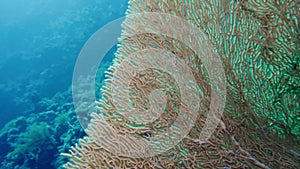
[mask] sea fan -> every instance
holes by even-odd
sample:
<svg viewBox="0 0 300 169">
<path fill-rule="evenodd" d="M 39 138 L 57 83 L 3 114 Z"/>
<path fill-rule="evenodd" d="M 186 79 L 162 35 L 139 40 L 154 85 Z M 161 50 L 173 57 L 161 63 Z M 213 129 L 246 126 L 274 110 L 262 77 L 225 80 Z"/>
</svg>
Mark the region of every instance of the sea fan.
<svg viewBox="0 0 300 169">
<path fill-rule="evenodd" d="M 69 168 L 223 168 L 299 168 L 299 149 L 294 142 L 299 142 L 299 100 L 299 86 L 300 82 L 299 67 L 299 2 L 295 0 L 282 1 L 274 0 L 265 1 L 249 0 L 233 1 L 223 0 L 132 0 L 127 11 L 127 18 L 123 24 L 123 31 L 119 46 L 114 63 L 107 72 L 107 80 L 105 85 L 102 89 L 103 97 L 98 103 L 99 113 L 93 113 L 91 122 L 87 129 L 88 137 L 80 140 L 78 144 L 70 150 L 70 154 L 63 154 L 71 159 L 64 167 Z M 211 79 L 212 75 L 207 65 L 218 66 L 219 61 L 200 59 L 198 52 L 189 45 L 180 41 L 178 36 L 174 37 L 166 36 L 165 32 L 159 34 L 152 32 L 144 33 L 139 31 L 147 26 L 151 31 L 151 25 L 159 25 L 160 21 L 155 17 L 129 17 L 133 14 L 140 15 L 147 12 L 166 14 L 185 19 L 189 23 L 195 26 L 205 34 L 200 37 L 188 34 L 190 41 L 197 45 L 203 41 L 199 47 L 203 51 L 202 55 L 208 58 L 217 54 L 225 75 L 223 80 L 221 74 L 215 79 Z M 215 117 L 218 123 L 217 127 L 210 137 L 206 140 L 201 139 L 201 133 L 206 125 L 205 121 L 210 115 L 211 103 L 215 96 L 212 91 L 222 91 L 222 86 L 214 87 L 215 82 L 221 79 L 226 83 L 226 103 L 222 118 Z M 188 128 L 190 122 L 194 124 L 186 135 L 181 135 L 181 131 L 177 130 L 176 119 L 181 118 L 185 119 L 186 114 L 193 117 L 188 121 L 182 121 L 184 127 Z M 172 130 L 172 138 L 167 138 L 166 142 L 158 142 L 149 149 L 148 142 L 158 138 L 175 124 Z M 173 147 L 157 154 L 153 154 L 153 149 L 162 149 L 175 138 L 181 138 Z M 180 110 L 189 110 L 194 106 L 199 106 L 197 117 L 187 113 L 180 114 Z M 174 29 L 184 31 L 179 24 L 165 23 L 160 23 L 162 32 L 167 25 Z M 178 80 L 172 66 L 178 66 L 179 73 L 192 78 Z M 188 97 L 183 97 L 182 85 L 187 85 Z M 164 62 L 170 56 L 176 56 L 175 62 Z M 143 52 L 136 55 L 137 51 L 144 51 L 151 59 L 144 59 Z M 157 64 L 162 65 L 168 69 L 160 70 Z M 159 106 L 150 105 L 166 105 L 162 111 Z M 196 99 L 197 104 L 188 104 Z M 145 27 L 139 27 L 142 22 Z M 147 116 L 150 111 L 151 116 Z"/>
</svg>

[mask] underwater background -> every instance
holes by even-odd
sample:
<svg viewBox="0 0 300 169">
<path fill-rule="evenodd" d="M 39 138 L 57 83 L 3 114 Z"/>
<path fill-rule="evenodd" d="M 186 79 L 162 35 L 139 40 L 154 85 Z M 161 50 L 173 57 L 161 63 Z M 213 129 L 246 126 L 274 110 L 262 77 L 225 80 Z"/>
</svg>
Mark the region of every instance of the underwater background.
<svg viewBox="0 0 300 169">
<path fill-rule="evenodd" d="M 131 0 L 128 5 L 128 0 L 93 0 L 89 1 L 79 0 L 0 0 L 0 109 L 1 113 L 0 124 L 0 162 L 3 169 L 40 169 L 71 168 L 131 168 L 176 168 L 300 168 L 300 59 L 299 44 L 300 3 L 296 0 L 279 1 L 273 0 L 268 1 L 184 0 Z M 146 77 L 157 77 L 157 83 L 145 87 L 147 91 L 160 85 L 165 87 L 170 101 L 160 124 L 159 120 L 150 125 L 139 125 L 127 119 L 122 113 L 115 110 L 110 98 L 113 93 L 114 82 L 121 83 L 132 80 L 119 77 L 105 79 L 105 72 L 109 75 L 108 67 L 117 70 L 119 65 L 123 72 L 129 69 L 125 62 L 121 63 L 123 56 L 127 57 L 132 52 L 152 45 L 168 49 L 180 56 L 190 58 L 197 81 L 206 100 L 202 102 L 204 107 L 191 131 L 176 147 L 156 156 L 136 159 L 119 155 L 112 156 L 110 152 L 100 147 L 93 148 L 103 136 L 97 131 L 99 116 L 92 114 L 94 121 L 87 129 L 88 137 L 81 126 L 74 109 L 72 94 L 72 80 L 77 57 L 87 40 L 104 25 L 127 14 L 135 14 L 141 12 L 162 12 L 180 16 L 194 23 L 206 34 L 220 56 L 226 76 L 227 93 L 225 110 L 218 126 L 208 142 L 202 142 L 198 137 L 203 125 L 203 121 L 210 109 L 210 84 L 205 67 L 192 51 L 186 48 L 183 44 L 174 42 L 172 37 L 148 34 L 135 36 L 120 42 L 109 50 L 97 70 L 95 92 L 98 107 L 105 116 L 114 120 L 114 125 L 122 134 L 127 132 L 147 141 L 158 136 L 172 124 L 177 110 L 182 109 L 177 99 L 181 93 L 174 86 L 178 85 L 168 75 L 159 77 L 161 71 L 146 72 L 137 72 Z M 147 78 L 134 80 L 132 99 L 136 97 L 135 93 L 143 92 L 144 81 L 149 82 Z M 134 18 L 121 26 L 124 32 L 133 30 L 139 32 L 138 23 Z M 146 19 L 145 23 L 155 27 L 156 20 Z M 90 105 L 82 104 L 83 111 L 89 111 Z M 83 89 L 92 84 L 79 83 Z M 148 104 L 136 104 L 142 108 L 148 108 Z M 137 103 L 148 100 L 142 97 L 137 99 Z M 102 93 L 98 90 L 104 85 Z M 138 64 L 148 64 L 142 61 Z M 181 27 L 175 24 L 174 28 Z"/>
<path fill-rule="evenodd" d="M 66 152 L 77 140 L 85 134 L 78 123 L 72 102 L 71 87 L 73 69 L 78 55 L 83 45 L 94 32 L 109 22 L 125 15 L 128 1 L 124 0 L 113 1 L 109 0 L 93 0 L 89 1 L 79 0 L 0 0 L 0 7 L 0 109 L 1 113 L 0 124 L 0 154 L 1 168 L 5 169 L 18 168 L 36 168 L 43 169 L 59 168 L 61 164 L 66 163 L 66 159 L 60 156 L 60 152 Z M 100 69 L 98 83 L 104 80 L 103 72 L 111 63 L 115 49 L 109 52 L 110 57 L 102 62 L 104 67 Z"/>
</svg>

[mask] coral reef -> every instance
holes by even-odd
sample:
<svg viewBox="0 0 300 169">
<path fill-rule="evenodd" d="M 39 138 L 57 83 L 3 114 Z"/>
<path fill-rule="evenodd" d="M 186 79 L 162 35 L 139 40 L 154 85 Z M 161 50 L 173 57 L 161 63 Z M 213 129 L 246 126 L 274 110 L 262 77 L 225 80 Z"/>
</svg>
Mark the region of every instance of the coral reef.
<svg viewBox="0 0 300 169">
<path fill-rule="evenodd" d="M 295 0 L 282 1 L 272 0 L 267 1 L 245 0 L 238 1 L 216 0 L 192 0 L 188 1 L 176 0 L 132 0 L 126 15 L 148 12 L 168 13 L 185 19 L 203 31 L 221 58 L 226 76 L 227 94 L 226 106 L 222 117 L 215 131 L 207 141 L 202 141 L 199 137 L 210 108 L 211 94 L 211 82 L 202 61 L 190 47 L 173 38 L 157 34 L 138 34 L 140 23 L 146 25 L 154 25 L 159 21 L 149 18 L 141 20 L 127 19 L 122 26 L 124 30 L 114 63 L 107 73 L 107 79 L 105 85 L 102 89 L 103 95 L 98 104 L 99 112 L 93 113 L 91 122 L 86 131 L 88 135 L 82 139 L 63 156 L 69 157 L 70 161 L 65 164 L 64 168 L 210 168 L 300 168 L 299 129 L 300 94 L 299 89 L 300 80 L 299 69 L 299 2 Z M 143 148 L 143 145 L 124 145 L 115 141 L 111 131 L 117 131 L 118 139 L 124 139 L 134 137 L 145 142 L 150 139 L 155 138 L 168 129 L 179 115 L 181 91 L 171 75 L 155 69 L 148 69 L 135 73 L 131 79 L 124 78 L 127 68 L 147 64 L 129 57 L 132 53 L 145 49 L 149 46 L 170 51 L 190 65 L 202 98 L 198 115 L 190 132 L 173 148 L 154 156 L 137 158 L 124 156 L 107 150 L 123 148 Z M 118 106 L 127 104 L 112 102 L 114 91 L 119 86 L 127 82 L 131 85 L 127 88 L 132 106 L 141 111 L 149 108 L 149 93 L 153 90 L 159 88 L 164 91 L 168 101 L 167 105 L 161 117 L 148 124 L 138 124 L 133 121 L 129 113 L 118 111 Z M 103 117 L 109 123 L 111 127 L 103 127 Z M 136 32 L 136 36 L 125 36 L 128 32 Z"/>
<path fill-rule="evenodd" d="M 68 160 L 58 154 L 65 152 L 80 138 L 85 134 L 78 121 L 73 107 L 70 86 L 72 79 L 72 72 L 75 60 L 83 44 L 90 35 L 98 28 L 107 22 L 116 18 L 123 16 L 127 5 L 127 0 L 121 0 L 117 2 L 109 2 L 101 0 L 91 1 L 88 3 L 77 1 L 67 2 L 46 0 L 41 2 L 33 1 L 0 1 L 1 9 L 8 9 L 3 11 L 3 19 L 1 20 L 0 33 L 1 34 L 0 43 L 1 58 L 0 65 L 0 94 L 2 118 L 0 122 L 1 129 L 0 132 L 0 156 L 1 164 L 0 168 L 8 169 L 13 168 L 37 168 L 44 169 L 58 168 L 63 164 Z M 110 65 L 111 60 L 104 60 L 98 71 L 97 82 L 98 89 L 102 85 L 104 77 L 104 70 Z M 83 112 L 87 109 L 87 105 L 83 105 Z M 97 91 L 97 97 L 101 97 L 101 93 Z M 15 18 L 10 16 L 20 16 L 20 18 Z M 108 58 L 112 58 L 110 52 Z M 18 7 L 22 8 L 15 12 Z M 9 7 L 13 7 L 11 11 Z"/>
<path fill-rule="evenodd" d="M 13 168 L 59 168 L 62 164 L 66 162 L 66 158 L 59 156 L 59 153 L 64 152 L 70 148 L 72 144 L 76 143 L 78 138 L 84 136 L 84 132 L 77 120 L 70 95 L 70 89 L 63 93 L 58 93 L 50 99 L 44 99 L 40 102 L 39 106 L 43 107 L 45 111 L 30 115 L 27 117 L 21 116 L 7 123 L 0 133 L 0 142 L 5 145 L 8 149 L 4 150 L 1 150 L 1 158 L 3 158 L 1 165 L 2 169 Z"/>
</svg>

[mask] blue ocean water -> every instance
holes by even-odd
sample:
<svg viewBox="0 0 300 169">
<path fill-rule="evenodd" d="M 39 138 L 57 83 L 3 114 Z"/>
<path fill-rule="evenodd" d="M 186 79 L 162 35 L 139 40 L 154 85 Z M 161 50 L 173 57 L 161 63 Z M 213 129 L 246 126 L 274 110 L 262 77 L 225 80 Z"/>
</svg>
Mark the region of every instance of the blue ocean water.
<svg viewBox="0 0 300 169">
<path fill-rule="evenodd" d="M 76 59 L 83 45 L 92 34 L 107 23 L 125 15 L 125 11 L 127 7 L 127 0 L 109 1 L 111 0 L 93 0 L 89 1 L 79 0 L 67 0 L 63 1 L 55 0 L 0 0 L 0 102 L 0 109 L 1 113 L 0 126 L 0 154 L 1 168 L 42 168 L 49 169 L 54 168 L 58 168 L 67 160 L 59 155 L 62 152 L 66 152 L 84 133 L 77 121 L 72 102 L 71 89 L 72 75 Z M 109 66 L 112 60 L 115 47 L 108 54 L 112 58 L 106 60 L 104 65 Z M 103 72 L 99 72 L 100 76 L 97 81 L 103 80 Z"/>
</svg>

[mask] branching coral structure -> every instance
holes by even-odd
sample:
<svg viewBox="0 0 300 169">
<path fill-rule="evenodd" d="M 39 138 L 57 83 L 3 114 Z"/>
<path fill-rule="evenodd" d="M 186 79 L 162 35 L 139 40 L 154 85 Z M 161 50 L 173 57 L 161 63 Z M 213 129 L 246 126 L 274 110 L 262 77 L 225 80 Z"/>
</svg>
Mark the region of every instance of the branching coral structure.
<svg viewBox="0 0 300 169">
<path fill-rule="evenodd" d="M 113 64 L 106 73 L 107 77 L 105 85 L 102 89 L 102 98 L 97 104 L 99 112 L 93 113 L 91 122 L 86 130 L 88 136 L 80 140 L 78 144 L 71 148 L 69 153 L 62 153 L 71 160 L 63 167 L 68 168 L 169 168 L 265 168 L 300 168 L 299 145 L 300 120 L 299 116 L 300 110 L 299 86 L 300 82 L 299 67 L 299 2 L 295 0 L 280 1 L 276 0 L 263 1 L 251 0 L 230 1 L 226 0 L 130 0 L 127 15 L 151 12 L 166 14 L 185 19 L 189 23 L 195 26 L 204 33 L 207 39 L 201 38 L 207 45 L 211 45 L 214 50 L 207 53 L 206 46 L 199 46 L 204 56 L 212 56 L 217 53 L 224 68 L 226 87 L 226 102 L 222 117 L 218 121 L 215 131 L 205 140 L 201 139 L 201 134 L 212 107 L 214 80 L 205 62 L 193 48 L 174 37 L 167 36 L 163 33 L 157 34 L 152 32 L 144 33 L 139 33 L 141 22 L 146 26 L 157 25 L 159 20 L 149 17 L 139 20 L 134 17 L 128 17 L 123 24 L 122 38 Z M 180 66 L 180 74 L 191 74 L 193 78 L 185 79 L 187 88 L 191 91 L 187 98 L 195 98 L 199 96 L 197 115 L 185 123 L 194 123 L 188 133 L 182 136 L 175 119 L 186 117 L 190 111 L 186 111 L 185 115 L 180 114 L 180 110 L 186 110 L 188 102 L 184 102 L 182 96 L 185 90 L 181 90 L 181 81 L 177 81 L 172 70 L 173 65 Z M 160 52 L 160 56 L 171 55 L 177 58 L 174 65 L 163 64 L 169 68 L 161 71 L 155 67 L 153 61 L 132 56 L 138 51 L 144 51 L 150 48 L 154 51 L 169 51 L 169 53 Z M 176 126 L 172 129 L 173 137 L 183 138 L 165 151 L 155 154 L 144 154 L 153 150 L 165 148 L 168 142 L 155 142 L 172 126 Z M 165 63 L 156 54 L 150 52 L 151 58 L 161 64 Z M 189 35 L 191 43 L 198 45 L 197 38 Z M 175 29 L 182 25 L 164 23 Z M 165 105 L 163 110 L 151 105 L 159 105 L 160 103 Z M 148 117 L 147 112 L 162 112 Z M 148 143 L 154 140 L 155 145 L 149 149 Z M 184 69 L 180 62 L 188 65 L 189 70 Z M 215 66 L 217 61 L 211 60 L 210 65 Z M 151 123 L 136 122 L 142 119 Z M 189 126 L 182 121 L 181 125 L 185 127 Z M 151 100 L 151 96 L 162 99 Z M 166 140 L 175 140 L 171 138 Z"/>
</svg>

